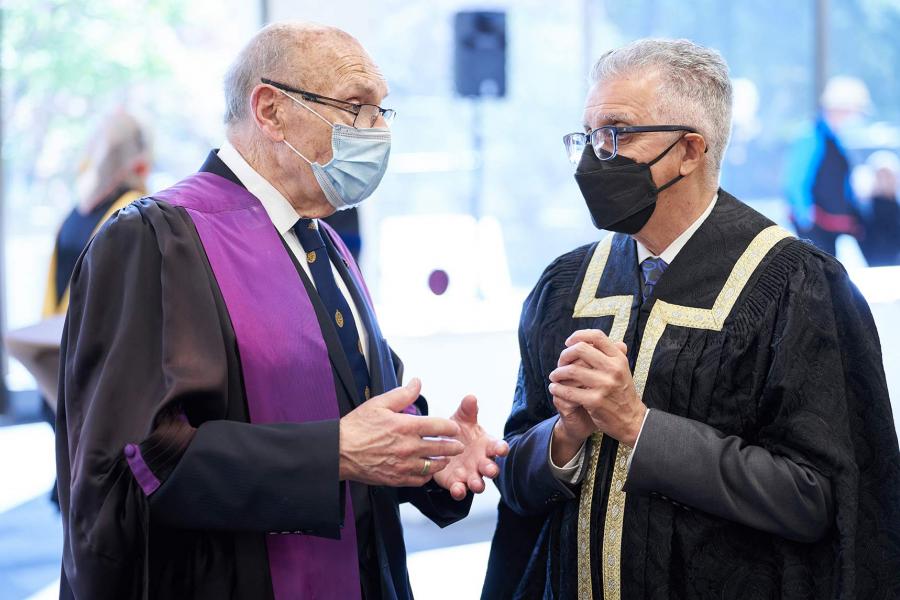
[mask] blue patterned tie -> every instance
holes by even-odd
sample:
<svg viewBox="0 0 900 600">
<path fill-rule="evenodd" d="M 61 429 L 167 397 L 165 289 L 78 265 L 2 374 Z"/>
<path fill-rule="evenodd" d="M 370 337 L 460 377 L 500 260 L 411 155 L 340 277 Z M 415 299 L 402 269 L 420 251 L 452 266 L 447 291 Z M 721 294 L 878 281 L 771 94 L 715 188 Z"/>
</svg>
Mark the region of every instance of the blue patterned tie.
<svg viewBox="0 0 900 600">
<path fill-rule="evenodd" d="M 651 296 L 655 286 L 669 265 L 661 258 L 657 257 L 652 257 L 644 260 L 640 265 L 643 276 L 642 296 L 645 303 Z"/>
<path fill-rule="evenodd" d="M 325 242 L 319 230 L 311 220 L 303 218 L 292 227 L 306 253 L 306 258 L 318 294 L 333 320 L 343 349 L 350 365 L 357 391 L 362 399 L 368 400 L 370 396 L 370 376 L 364 356 L 357 326 L 346 297 L 338 288 Z"/>
</svg>

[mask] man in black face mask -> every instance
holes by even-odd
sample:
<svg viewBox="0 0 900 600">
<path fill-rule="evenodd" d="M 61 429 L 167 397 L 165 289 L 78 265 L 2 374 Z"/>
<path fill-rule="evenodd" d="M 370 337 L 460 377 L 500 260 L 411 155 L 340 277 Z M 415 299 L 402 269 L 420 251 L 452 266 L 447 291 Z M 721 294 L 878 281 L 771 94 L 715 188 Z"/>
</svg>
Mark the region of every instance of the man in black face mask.
<svg viewBox="0 0 900 600">
<path fill-rule="evenodd" d="M 584 132 L 565 136 L 566 150 L 577 165 L 575 178 L 596 227 L 616 233 L 560 257 L 547 268 L 524 305 L 520 334 L 522 362 L 513 407 L 505 432 L 510 448 L 497 481 L 502 499 L 483 598 L 845 598 L 900 597 L 900 460 L 876 329 L 866 303 L 834 258 L 799 240 L 718 187 L 719 170 L 731 126 L 731 86 L 720 54 L 687 41 L 641 40 L 603 55 L 595 66 L 584 113 Z"/>
</svg>

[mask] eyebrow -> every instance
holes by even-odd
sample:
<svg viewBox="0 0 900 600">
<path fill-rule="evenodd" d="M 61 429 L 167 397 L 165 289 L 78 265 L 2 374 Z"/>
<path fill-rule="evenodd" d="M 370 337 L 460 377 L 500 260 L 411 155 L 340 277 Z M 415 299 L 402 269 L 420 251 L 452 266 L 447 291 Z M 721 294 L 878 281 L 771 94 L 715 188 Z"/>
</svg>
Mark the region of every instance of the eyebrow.
<svg viewBox="0 0 900 600">
<path fill-rule="evenodd" d="M 357 80 L 350 85 L 345 97 L 356 98 L 369 98 L 377 96 L 379 91 L 376 86 L 368 83 L 362 83 Z M 389 90 L 386 83 L 384 83 L 385 94 L 382 96 L 382 100 L 388 96 Z"/>
<path fill-rule="evenodd" d="M 631 125 L 634 121 L 633 117 L 627 113 L 607 113 L 599 115 L 599 121 L 604 125 Z M 585 130 L 590 131 L 591 129 L 587 123 L 583 124 Z"/>
</svg>

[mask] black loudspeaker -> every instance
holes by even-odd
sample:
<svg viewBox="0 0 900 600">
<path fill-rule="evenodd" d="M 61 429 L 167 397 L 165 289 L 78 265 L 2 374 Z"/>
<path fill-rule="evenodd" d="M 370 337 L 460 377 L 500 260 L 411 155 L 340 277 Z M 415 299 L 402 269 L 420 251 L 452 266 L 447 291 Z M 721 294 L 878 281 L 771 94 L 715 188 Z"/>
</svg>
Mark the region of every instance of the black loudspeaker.
<svg viewBox="0 0 900 600">
<path fill-rule="evenodd" d="M 454 77 L 456 93 L 465 97 L 504 97 L 506 92 L 506 13 L 494 11 L 464 11 L 456 13 L 454 20 Z"/>
</svg>

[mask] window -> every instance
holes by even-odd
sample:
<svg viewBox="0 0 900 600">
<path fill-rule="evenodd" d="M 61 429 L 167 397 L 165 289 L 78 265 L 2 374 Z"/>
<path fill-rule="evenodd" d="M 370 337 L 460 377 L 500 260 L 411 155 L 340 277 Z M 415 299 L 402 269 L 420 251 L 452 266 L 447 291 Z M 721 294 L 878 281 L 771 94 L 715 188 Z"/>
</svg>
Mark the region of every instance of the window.
<svg viewBox="0 0 900 600">
<path fill-rule="evenodd" d="M 149 131 L 155 156 L 149 188 L 161 189 L 198 169 L 209 149 L 222 140 L 222 78 L 230 60 L 259 25 L 258 5 L 241 1 L 115 0 L 12 0 L 4 5 L 2 60 L 3 68 L 3 196 L 5 294 L 2 303 L 8 328 L 21 327 L 39 320 L 51 251 L 58 226 L 75 204 L 73 181 L 87 141 L 104 114 L 120 106 L 138 117 Z M 31 377 L 13 362 L 7 380 L 12 389 L 32 387 Z"/>
</svg>

